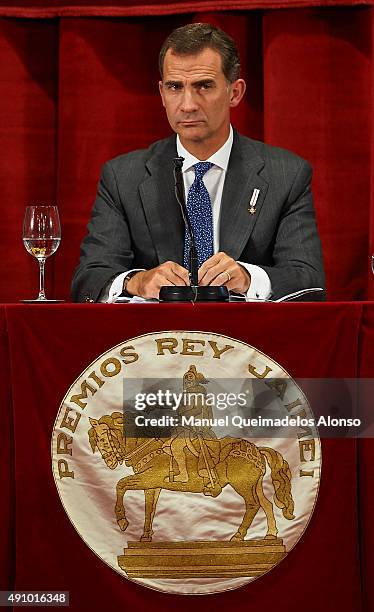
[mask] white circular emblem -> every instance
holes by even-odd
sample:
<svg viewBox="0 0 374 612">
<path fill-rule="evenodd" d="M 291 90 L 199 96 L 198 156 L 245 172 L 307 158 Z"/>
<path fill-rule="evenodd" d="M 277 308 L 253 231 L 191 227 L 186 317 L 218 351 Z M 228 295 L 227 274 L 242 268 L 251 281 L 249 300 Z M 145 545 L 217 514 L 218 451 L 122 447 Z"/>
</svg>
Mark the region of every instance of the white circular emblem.
<svg viewBox="0 0 374 612">
<path fill-rule="evenodd" d="M 305 531 L 315 505 L 319 487 L 321 458 L 320 441 L 309 404 L 298 386 L 281 366 L 255 348 L 232 338 L 207 332 L 167 331 L 140 336 L 117 345 L 95 360 L 72 385 L 59 408 L 52 437 L 52 459 L 54 478 L 63 505 L 76 530 L 93 552 L 121 575 L 145 586 L 169 593 L 188 594 L 209 594 L 237 588 L 266 573 L 289 553 Z"/>
</svg>

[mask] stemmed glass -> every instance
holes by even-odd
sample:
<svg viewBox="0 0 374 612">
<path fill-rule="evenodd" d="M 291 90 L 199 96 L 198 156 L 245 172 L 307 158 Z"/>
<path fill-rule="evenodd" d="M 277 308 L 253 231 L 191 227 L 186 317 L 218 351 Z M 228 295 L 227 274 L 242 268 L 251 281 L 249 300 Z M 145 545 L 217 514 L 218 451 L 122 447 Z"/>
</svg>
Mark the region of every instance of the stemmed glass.
<svg viewBox="0 0 374 612">
<path fill-rule="evenodd" d="M 39 264 L 39 293 L 38 298 L 31 300 L 22 300 L 23 302 L 30 303 L 34 302 L 38 303 L 55 302 L 59 302 L 62 300 L 51 300 L 46 298 L 44 284 L 44 272 L 46 259 L 56 251 L 61 241 L 61 228 L 57 206 L 46 206 L 36 205 L 34 206 L 27 206 L 26 209 L 23 224 L 23 242 L 26 250 L 38 260 Z"/>
</svg>

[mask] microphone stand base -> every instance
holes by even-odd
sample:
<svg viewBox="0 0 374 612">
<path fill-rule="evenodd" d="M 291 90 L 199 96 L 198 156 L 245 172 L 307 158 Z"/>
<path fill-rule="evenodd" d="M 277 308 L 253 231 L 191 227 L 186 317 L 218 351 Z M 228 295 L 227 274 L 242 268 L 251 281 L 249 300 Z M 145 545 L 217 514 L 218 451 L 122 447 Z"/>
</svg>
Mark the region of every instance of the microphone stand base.
<svg viewBox="0 0 374 612">
<path fill-rule="evenodd" d="M 229 302 L 229 292 L 226 286 L 164 286 L 160 288 L 159 299 L 160 302 Z"/>
</svg>

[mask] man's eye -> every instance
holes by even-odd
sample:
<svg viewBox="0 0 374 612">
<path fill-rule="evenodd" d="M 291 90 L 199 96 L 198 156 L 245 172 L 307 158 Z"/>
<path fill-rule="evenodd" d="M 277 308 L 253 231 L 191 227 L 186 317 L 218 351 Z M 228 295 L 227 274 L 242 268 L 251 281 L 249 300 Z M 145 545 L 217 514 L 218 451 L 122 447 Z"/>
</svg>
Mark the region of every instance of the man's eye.
<svg viewBox="0 0 374 612">
<path fill-rule="evenodd" d="M 168 90 L 175 91 L 179 90 L 181 89 L 181 85 L 177 83 L 169 83 L 167 86 Z"/>
<path fill-rule="evenodd" d="M 212 87 L 212 83 L 203 83 L 200 85 L 200 89 L 206 90 L 211 88 Z"/>
</svg>

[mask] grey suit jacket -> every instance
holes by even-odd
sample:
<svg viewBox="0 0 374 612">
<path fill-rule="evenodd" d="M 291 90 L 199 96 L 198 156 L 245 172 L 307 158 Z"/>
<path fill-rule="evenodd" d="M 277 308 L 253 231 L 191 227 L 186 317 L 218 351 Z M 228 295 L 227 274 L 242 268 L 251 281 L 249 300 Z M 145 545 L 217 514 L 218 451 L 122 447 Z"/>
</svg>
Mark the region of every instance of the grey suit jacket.
<svg viewBox="0 0 374 612">
<path fill-rule="evenodd" d="M 311 179 L 311 167 L 307 162 L 291 152 L 249 139 L 234 131 L 234 140 L 222 196 L 219 243 L 221 249 L 236 260 L 261 266 L 270 277 L 274 298 L 308 287 L 324 287 L 324 275 L 320 241 L 316 226 L 310 185 Z M 176 137 L 156 142 L 147 149 L 134 151 L 109 161 L 104 165 L 87 234 L 81 245 L 81 257 L 72 282 L 72 296 L 75 301 L 96 301 L 105 285 L 120 273 L 133 268 L 149 269 L 169 260 L 183 264 L 184 227 L 179 207 L 174 195 L 173 158 L 177 156 Z M 255 213 L 250 215 L 249 204 L 254 188 L 260 189 Z"/>
</svg>

